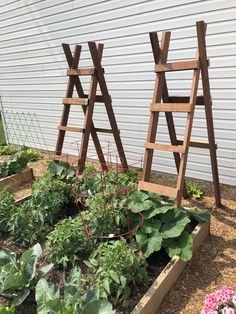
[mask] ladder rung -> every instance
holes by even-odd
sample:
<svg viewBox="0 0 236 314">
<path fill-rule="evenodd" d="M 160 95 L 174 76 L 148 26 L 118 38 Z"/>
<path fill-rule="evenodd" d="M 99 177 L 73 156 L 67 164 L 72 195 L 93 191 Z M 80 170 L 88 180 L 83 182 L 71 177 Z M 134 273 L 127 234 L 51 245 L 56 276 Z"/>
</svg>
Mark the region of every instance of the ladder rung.
<svg viewBox="0 0 236 314">
<path fill-rule="evenodd" d="M 93 75 L 95 72 L 95 68 L 82 68 L 78 69 L 73 69 L 67 70 L 67 75 L 72 75 L 72 76 L 74 75 L 78 76 L 79 75 Z"/>
<path fill-rule="evenodd" d="M 170 103 L 189 103 L 190 99 L 190 97 L 186 96 L 170 96 L 169 99 Z M 200 105 L 204 106 L 204 96 L 197 96 L 196 103 L 196 105 Z"/>
<path fill-rule="evenodd" d="M 102 128 L 97 128 L 96 126 L 95 130 L 96 132 L 109 133 L 113 133 L 113 130 L 112 129 Z M 119 132 L 120 134 L 120 129 Z"/>
<path fill-rule="evenodd" d="M 192 147 L 199 148 L 203 148 L 210 149 L 210 146 L 208 142 L 200 141 L 190 141 L 189 146 Z M 183 140 L 177 140 L 178 145 L 182 145 L 183 144 Z M 217 145 L 215 143 L 215 149 L 217 149 Z"/>
<path fill-rule="evenodd" d="M 58 126 L 58 129 L 62 131 L 66 131 L 79 132 L 83 133 L 84 132 L 84 128 L 73 127 L 65 126 Z"/>
<path fill-rule="evenodd" d="M 95 102 L 102 102 L 103 104 L 104 100 L 104 99 L 102 95 L 96 95 L 95 100 Z M 88 95 L 86 94 L 85 93 L 84 98 L 88 98 Z M 111 100 L 111 97 L 110 98 Z"/>
<path fill-rule="evenodd" d="M 191 104 L 189 103 L 152 103 L 150 107 L 150 111 L 153 112 L 189 112 L 191 111 Z"/>
<path fill-rule="evenodd" d="M 144 145 L 145 148 L 156 150 L 167 151 L 179 153 L 184 153 L 184 149 L 182 145 L 180 146 L 169 145 L 165 144 L 161 144 L 146 142 Z"/>
<path fill-rule="evenodd" d="M 155 67 L 154 71 L 157 72 L 177 71 L 184 70 L 190 70 L 197 69 L 199 66 L 199 61 L 197 60 L 191 60 L 189 61 L 180 61 L 171 63 L 161 64 L 156 64 Z"/>
<path fill-rule="evenodd" d="M 86 98 L 63 98 L 63 104 L 74 105 L 87 105 L 88 103 L 88 99 Z"/>
<path fill-rule="evenodd" d="M 74 127 L 64 126 L 58 126 L 58 129 L 64 131 L 80 132 L 82 133 L 86 130 L 83 128 Z M 113 130 L 112 129 L 104 128 L 95 128 L 96 133 L 97 132 L 106 133 L 113 133 Z"/>
<path fill-rule="evenodd" d="M 175 198 L 177 197 L 178 191 L 176 188 L 173 188 L 156 184 L 148 182 L 142 181 L 140 181 L 138 185 L 138 188 L 145 191 L 152 192 L 159 194 L 164 195 Z"/>
</svg>

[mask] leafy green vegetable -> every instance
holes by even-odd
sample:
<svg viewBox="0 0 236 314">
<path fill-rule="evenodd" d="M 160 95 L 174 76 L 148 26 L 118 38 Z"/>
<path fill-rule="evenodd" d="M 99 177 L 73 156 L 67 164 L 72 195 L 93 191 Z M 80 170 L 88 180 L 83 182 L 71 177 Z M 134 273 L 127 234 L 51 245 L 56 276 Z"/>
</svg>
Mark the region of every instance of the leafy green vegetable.
<svg viewBox="0 0 236 314">
<path fill-rule="evenodd" d="M 27 157 L 26 156 L 26 152 L 24 151 L 18 151 L 16 154 L 9 159 L 5 161 L 0 164 L 0 177 L 5 177 L 18 173 L 22 171 L 26 168 L 28 161 Z"/>
<path fill-rule="evenodd" d="M 4 146 L 0 146 L 0 154 L 1 156 L 10 155 L 14 155 L 19 149 L 19 148 L 14 146 L 2 145 Z"/>
<path fill-rule="evenodd" d="M 172 257 L 176 255 L 180 257 L 183 261 L 187 261 L 191 259 L 192 257 L 192 250 L 193 242 L 192 237 L 188 232 L 184 231 L 183 231 L 179 237 L 170 239 L 167 239 L 163 241 L 163 245 L 166 249 L 166 250 L 170 257 Z"/>
<path fill-rule="evenodd" d="M 112 305 L 108 301 L 100 300 L 99 297 L 99 290 L 93 290 L 95 291 L 88 290 L 85 294 L 81 296 L 81 283 L 80 281 L 81 273 L 80 269 L 74 267 L 71 271 L 69 276 L 65 283 L 64 292 L 64 298 L 61 298 L 59 289 L 54 283 L 49 283 L 44 279 L 39 280 L 36 286 L 36 291 L 37 313 L 40 314 L 94 314 L 113 314 L 116 312 L 112 310 Z"/>
<path fill-rule="evenodd" d="M 204 222 L 209 221 L 210 217 L 210 215 L 209 211 L 205 210 L 197 210 L 186 208 L 182 209 L 188 214 L 189 218 L 193 218 L 198 222 Z"/>
<path fill-rule="evenodd" d="M 13 296 L 13 305 L 18 305 L 22 303 L 29 294 L 31 289 L 35 285 L 36 281 L 44 276 L 53 266 L 53 264 L 50 264 L 40 270 L 36 271 L 36 266 L 39 258 L 42 252 L 41 245 L 38 243 L 30 249 L 26 250 L 18 261 L 16 257 L 16 254 L 6 249 L 0 249 L 0 263 L 1 267 L 0 276 L 0 290 L 2 295 L 6 294 Z"/>
<path fill-rule="evenodd" d="M 185 228 L 188 223 L 190 223 L 190 220 L 184 211 L 183 211 L 179 208 L 173 208 L 172 210 L 160 215 L 160 219 L 162 223 L 160 230 L 161 233 L 163 238 L 174 238 L 179 236 Z"/>
<path fill-rule="evenodd" d="M 197 199 L 201 199 L 204 193 L 203 192 L 201 185 L 200 185 L 196 183 L 192 183 L 190 182 L 186 184 L 188 194 L 192 197 L 197 200 Z"/>
<path fill-rule="evenodd" d="M 48 166 L 47 173 L 45 173 L 55 178 L 58 178 L 62 180 L 69 180 L 72 182 L 75 178 L 75 171 L 71 169 L 70 165 L 69 164 L 65 162 L 61 162 L 57 163 L 53 161 L 51 162 L 50 162 Z"/>
<path fill-rule="evenodd" d="M 153 221 L 148 221 L 142 226 L 140 230 L 137 231 L 135 235 L 137 243 L 139 244 L 139 246 L 143 252 L 145 257 L 149 257 L 152 253 L 156 251 L 156 252 L 160 250 L 162 246 L 162 236 L 159 230 L 160 228 L 161 222 L 158 220 L 151 220 Z"/>
</svg>

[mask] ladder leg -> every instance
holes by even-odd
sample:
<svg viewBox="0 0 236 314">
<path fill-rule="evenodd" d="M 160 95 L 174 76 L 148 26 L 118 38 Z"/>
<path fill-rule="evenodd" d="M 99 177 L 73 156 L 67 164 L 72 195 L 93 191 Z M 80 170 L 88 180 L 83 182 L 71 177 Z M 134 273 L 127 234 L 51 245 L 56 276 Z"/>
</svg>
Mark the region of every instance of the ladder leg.
<svg viewBox="0 0 236 314">
<path fill-rule="evenodd" d="M 87 155 L 88 145 L 92 124 L 93 123 L 92 118 L 94 109 L 94 105 L 95 101 L 98 82 L 97 76 L 93 74 L 91 81 L 90 88 L 88 96 L 89 100 L 89 102 L 87 106 L 85 117 L 84 128 L 84 132 L 82 136 L 81 146 L 79 158 L 79 166 L 78 164 L 79 169 L 78 170 L 80 175 L 82 173 L 85 167 L 85 163 Z M 103 45 L 99 44 L 97 48 L 98 56 L 99 59 L 101 59 L 103 50 Z"/>
<path fill-rule="evenodd" d="M 71 68 L 77 68 L 78 66 L 79 61 L 81 52 L 81 46 L 76 45 L 75 48 L 73 57 L 69 46 L 70 45 L 63 44 L 63 49 L 70 69 Z M 65 136 L 65 130 L 59 130 L 57 141 L 56 145 L 55 154 L 60 156 L 61 154 Z M 68 121 L 70 109 L 70 105 L 64 105 L 63 111 L 62 113 L 60 125 L 62 126 L 66 126 Z M 67 86 L 66 97 L 71 98 L 73 94 L 74 87 L 75 81 L 73 77 L 69 77 L 68 85 Z"/>
<path fill-rule="evenodd" d="M 202 21 L 196 23 L 197 29 L 197 33 L 199 49 L 199 54 L 201 65 L 201 69 L 202 81 L 204 100 L 207 125 L 208 138 L 209 142 L 210 153 L 212 172 L 214 188 L 215 202 L 217 207 L 221 207 L 221 196 L 219 178 L 217 161 L 216 150 L 215 139 L 213 119 L 212 112 L 212 103 L 210 91 L 209 77 L 208 73 L 207 58 L 205 38 L 206 24 Z"/>
<path fill-rule="evenodd" d="M 156 33 L 150 33 L 150 37 L 154 58 L 155 64 L 162 63 L 166 63 L 168 53 L 170 38 L 170 32 L 164 32 L 162 35 L 161 47 L 160 48 L 158 38 Z M 144 163 L 141 181 L 149 181 L 150 176 L 153 157 L 153 150 L 147 148 L 145 150 Z M 155 77 L 156 79 L 154 88 L 153 103 L 157 103 L 161 101 L 162 96 L 165 83 L 165 73 L 161 73 Z M 159 116 L 159 112 L 151 112 L 149 123 L 149 128 L 147 138 L 147 142 L 153 143 L 155 142 L 158 122 Z"/>
<path fill-rule="evenodd" d="M 97 154 L 98 158 L 102 168 L 102 170 L 107 171 L 108 169 L 104 156 L 100 142 L 95 129 L 94 123 L 92 121 L 91 128 L 91 134 L 92 138 Z M 76 80 L 75 85 L 79 97 L 84 98 L 84 92 L 82 95 L 79 88 L 81 85 L 81 89 L 82 87 L 80 81 L 78 77 L 75 77 Z M 87 108 L 86 106 L 82 106 L 83 111 L 85 116 L 86 116 L 86 112 Z M 81 169 L 83 172 L 82 168 Z"/>
<path fill-rule="evenodd" d="M 178 144 L 175 129 L 173 118 L 173 116 L 171 112 L 166 112 L 166 119 L 169 132 L 171 143 L 171 145 L 177 146 Z M 179 173 L 179 171 L 181 158 L 179 153 L 173 152 L 174 160 L 175 158 L 175 163 L 177 171 L 178 175 Z M 187 195 L 187 190 L 185 182 L 185 180 L 184 179 L 183 188 L 183 194 L 184 198 L 187 198 L 188 194 Z"/>
<path fill-rule="evenodd" d="M 168 129 L 170 137 L 171 145 L 177 146 L 178 144 L 175 128 L 172 112 L 167 112 L 165 113 Z M 163 94 L 163 102 L 169 103 L 170 101 L 167 84 L 165 79 L 164 83 Z M 175 152 L 173 152 L 173 154 L 177 171 L 178 175 L 179 174 L 180 160 L 181 162 L 180 154 Z M 183 197 L 187 199 L 188 195 L 185 181 L 184 179 L 183 193 Z"/>
<path fill-rule="evenodd" d="M 103 95 L 105 105 L 108 116 L 112 130 L 113 130 L 113 134 L 120 160 L 124 171 L 128 170 L 128 165 L 124 151 L 122 142 L 120 136 L 119 131 L 115 117 L 111 102 L 111 99 L 109 95 L 106 83 L 102 69 L 96 45 L 92 42 L 89 42 L 89 47 L 93 62 L 94 66 L 95 66 L 102 95 Z"/>
<path fill-rule="evenodd" d="M 197 96 L 198 86 L 200 74 L 200 68 L 196 69 L 194 72 L 192 83 L 192 88 L 190 98 L 191 107 L 191 111 L 188 114 L 183 144 L 184 152 L 181 156 L 181 160 L 179 169 L 179 173 L 177 183 L 177 192 L 176 205 L 178 208 L 181 204 L 183 192 L 184 182 L 187 163 L 188 153 L 191 135 L 192 127 L 193 122 L 194 112 Z"/>
<path fill-rule="evenodd" d="M 102 168 L 104 171 L 108 170 L 104 156 L 97 133 L 94 126 L 93 122 L 92 121 L 91 128 L 91 134 L 97 154 Z M 79 47 L 80 47 L 80 53 L 81 51 L 81 46 L 76 46 L 77 47 L 74 54 L 74 58 L 71 53 L 70 46 L 67 44 L 63 44 L 63 47 L 69 68 L 77 68 L 78 66 L 80 54 L 77 52 L 78 48 Z M 70 77 L 73 81 L 73 83 L 80 98 L 84 98 L 85 96 L 79 77 L 75 76 L 74 77 Z M 63 140 L 60 140 L 61 146 L 56 145 L 60 150 L 58 151 L 60 151 L 59 155 L 61 154 L 65 133 L 65 131 L 61 130 L 58 132 L 62 132 L 60 136 L 63 136 Z M 66 113 L 67 117 L 66 121 L 64 125 L 68 124 L 67 123 L 69 113 L 69 109 Z M 84 106 L 82 106 L 83 111 L 85 116 L 87 108 Z M 64 110 L 68 109 L 64 104 Z M 73 92 L 73 88 L 71 94 L 72 97 Z M 83 170 L 82 168 L 81 166 L 81 170 Z"/>
</svg>

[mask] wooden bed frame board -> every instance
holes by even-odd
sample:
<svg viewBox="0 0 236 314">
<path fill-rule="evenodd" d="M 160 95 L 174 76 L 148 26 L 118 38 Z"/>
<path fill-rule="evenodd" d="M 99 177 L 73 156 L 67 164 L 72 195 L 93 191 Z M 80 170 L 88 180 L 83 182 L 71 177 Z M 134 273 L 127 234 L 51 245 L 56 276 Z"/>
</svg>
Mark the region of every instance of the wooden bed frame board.
<svg viewBox="0 0 236 314">
<path fill-rule="evenodd" d="M 14 186 L 18 186 L 24 183 L 27 183 L 32 181 L 34 177 L 32 168 L 27 168 L 21 172 L 10 176 L 9 177 L 5 177 L 0 179 L 0 191 L 2 191 L 5 186 L 10 185 Z"/>
</svg>

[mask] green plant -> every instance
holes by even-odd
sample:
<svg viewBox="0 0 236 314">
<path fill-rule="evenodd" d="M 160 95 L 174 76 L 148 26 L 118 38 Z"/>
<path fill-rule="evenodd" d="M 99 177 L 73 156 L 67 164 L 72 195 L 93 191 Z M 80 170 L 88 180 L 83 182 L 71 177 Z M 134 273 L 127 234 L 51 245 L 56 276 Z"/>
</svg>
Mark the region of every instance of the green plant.
<svg viewBox="0 0 236 314">
<path fill-rule="evenodd" d="M 65 179 L 71 182 L 74 180 L 75 176 L 75 171 L 71 169 L 70 165 L 69 164 L 65 162 L 61 162 L 57 163 L 53 161 L 51 161 L 48 165 L 47 171 L 47 175 L 49 175 L 54 178 L 58 178 L 62 180 L 66 180 Z"/>
<path fill-rule="evenodd" d="M 47 224 L 51 224 L 56 221 L 62 214 L 63 205 L 68 202 L 68 196 L 66 183 L 49 177 L 38 180 L 38 181 L 33 184 L 32 195 L 30 199 L 21 204 L 12 206 L 14 210 L 9 216 L 5 215 L 5 219 L 4 222 L 7 222 L 7 230 L 14 238 L 16 242 L 24 246 L 34 243 L 37 239 L 46 237 Z"/>
<path fill-rule="evenodd" d="M 84 254 L 84 253 L 88 252 L 92 243 L 88 240 L 84 231 L 83 230 L 83 224 L 86 220 L 86 215 L 88 220 L 92 216 L 85 212 L 84 216 L 83 214 L 84 219 L 83 221 L 80 215 L 75 218 L 70 217 L 62 220 L 57 223 L 52 231 L 48 234 L 47 239 L 46 246 L 50 248 L 50 254 L 52 261 L 56 264 L 62 264 L 65 268 L 68 264 L 73 265 L 79 258 L 77 254 L 80 253 Z"/>
<path fill-rule="evenodd" d="M 81 297 L 81 273 L 80 269 L 75 267 L 71 271 L 69 276 L 65 283 L 64 288 L 64 294 L 62 298 L 60 295 L 60 291 L 58 287 L 53 283 L 49 283 L 44 279 L 39 280 L 36 286 L 36 291 L 35 295 L 37 304 L 37 313 L 40 314 L 106 314 L 113 314 L 116 312 L 112 310 L 112 305 L 108 301 L 100 300 L 99 297 L 99 290 L 88 291 L 83 295 Z"/>
<path fill-rule="evenodd" d="M 0 304 L 0 314 L 14 314 L 15 312 L 15 307 L 13 304 L 10 308 L 8 307 L 3 306 L 5 305 Z"/>
<path fill-rule="evenodd" d="M 43 157 L 43 153 L 39 151 L 29 147 L 25 146 L 21 146 L 19 150 L 22 151 L 26 152 L 25 153 L 26 159 L 27 157 L 28 162 L 33 162 L 38 160 L 42 158 Z"/>
<path fill-rule="evenodd" d="M 132 211 L 130 214 L 131 223 L 135 224 L 137 217 L 134 213 L 142 212 L 144 219 L 144 223 L 140 229 L 135 234 L 136 240 L 145 257 L 149 257 L 154 252 L 158 252 L 163 246 L 170 257 L 172 257 L 177 254 L 184 262 L 192 258 L 192 241 L 190 223 L 192 218 L 199 222 L 205 221 L 209 219 L 209 213 L 205 211 L 197 211 L 180 208 L 175 208 L 173 204 L 160 201 L 156 196 L 151 193 L 147 193 L 140 191 L 132 191 L 129 196 L 129 207 Z"/>
<path fill-rule="evenodd" d="M 68 203 L 69 197 L 66 183 L 59 180 L 48 177 L 46 177 L 36 181 L 33 185 L 32 190 L 31 203 L 35 204 L 40 212 L 43 214 L 44 220 L 45 222 L 52 223 L 56 221 L 61 213 L 64 204 Z"/>
<path fill-rule="evenodd" d="M 16 211 L 12 214 L 7 223 L 7 231 L 14 237 L 15 242 L 23 246 L 28 246 L 26 245 L 31 244 L 41 237 L 44 233 L 42 232 L 45 231 L 43 214 L 38 209 L 32 202 L 33 201 L 29 200 L 21 204 L 16 208 Z"/>
<path fill-rule="evenodd" d="M 197 200 L 197 199 L 201 199 L 204 193 L 203 194 L 203 190 L 201 186 L 202 185 L 200 185 L 196 183 L 192 183 L 190 182 L 186 184 L 187 188 L 187 191 L 190 196 Z"/>
<path fill-rule="evenodd" d="M 18 305 L 22 303 L 26 298 L 29 294 L 31 290 L 39 279 L 43 277 L 53 266 L 53 264 L 49 264 L 39 270 L 39 269 L 36 270 L 37 263 L 42 251 L 41 247 L 39 243 L 24 252 L 18 261 L 16 257 L 16 254 L 6 249 L 0 249 L 0 263 L 1 267 L 0 278 L 0 293 L 4 296 L 13 297 L 13 305 Z"/>
<path fill-rule="evenodd" d="M 14 146 L 2 145 L 4 146 L 0 146 L 0 156 L 10 155 L 14 155 L 19 149 L 19 148 Z"/>
<path fill-rule="evenodd" d="M 142 284 L 148 280 L 148 274 L 146 269 L 147 265 L 145 259 L 141 257 L 138 251 L 121 239 L 121 240 L 112 241 L 103 243 L 90 255 L 89 260 L 84 262 L 90 269 L 92 273 L 88 275 L 86 279 L 85 279 L 90 287 L 95 287 L 100 289 L 101 293 L 101 297 L 106 299 L 110 294 L 115 295 L 117 299 L 122 299 L 126 302 L 130 295 L 132 286 Z"/>
<path fill-rule="evenodd" d="M 2 233 L 6 233 L 7 231 L 7 224 L 10 218 L 16 210 L 16 206 L 15 201 L 9 187 L 7 187 L 1 192 L 0 193 L 0 234 Z"/>
<path fill-rule="evenodd" d="M 0 166 L 0 177 L 5 177 L 18 173 L 22 171 L 26 168 L 28 161 L 26 154 L 27 155 L 25 151 L 18 151 L 17 153 L 7 160 L 1 163 Z"/>
</svg>

